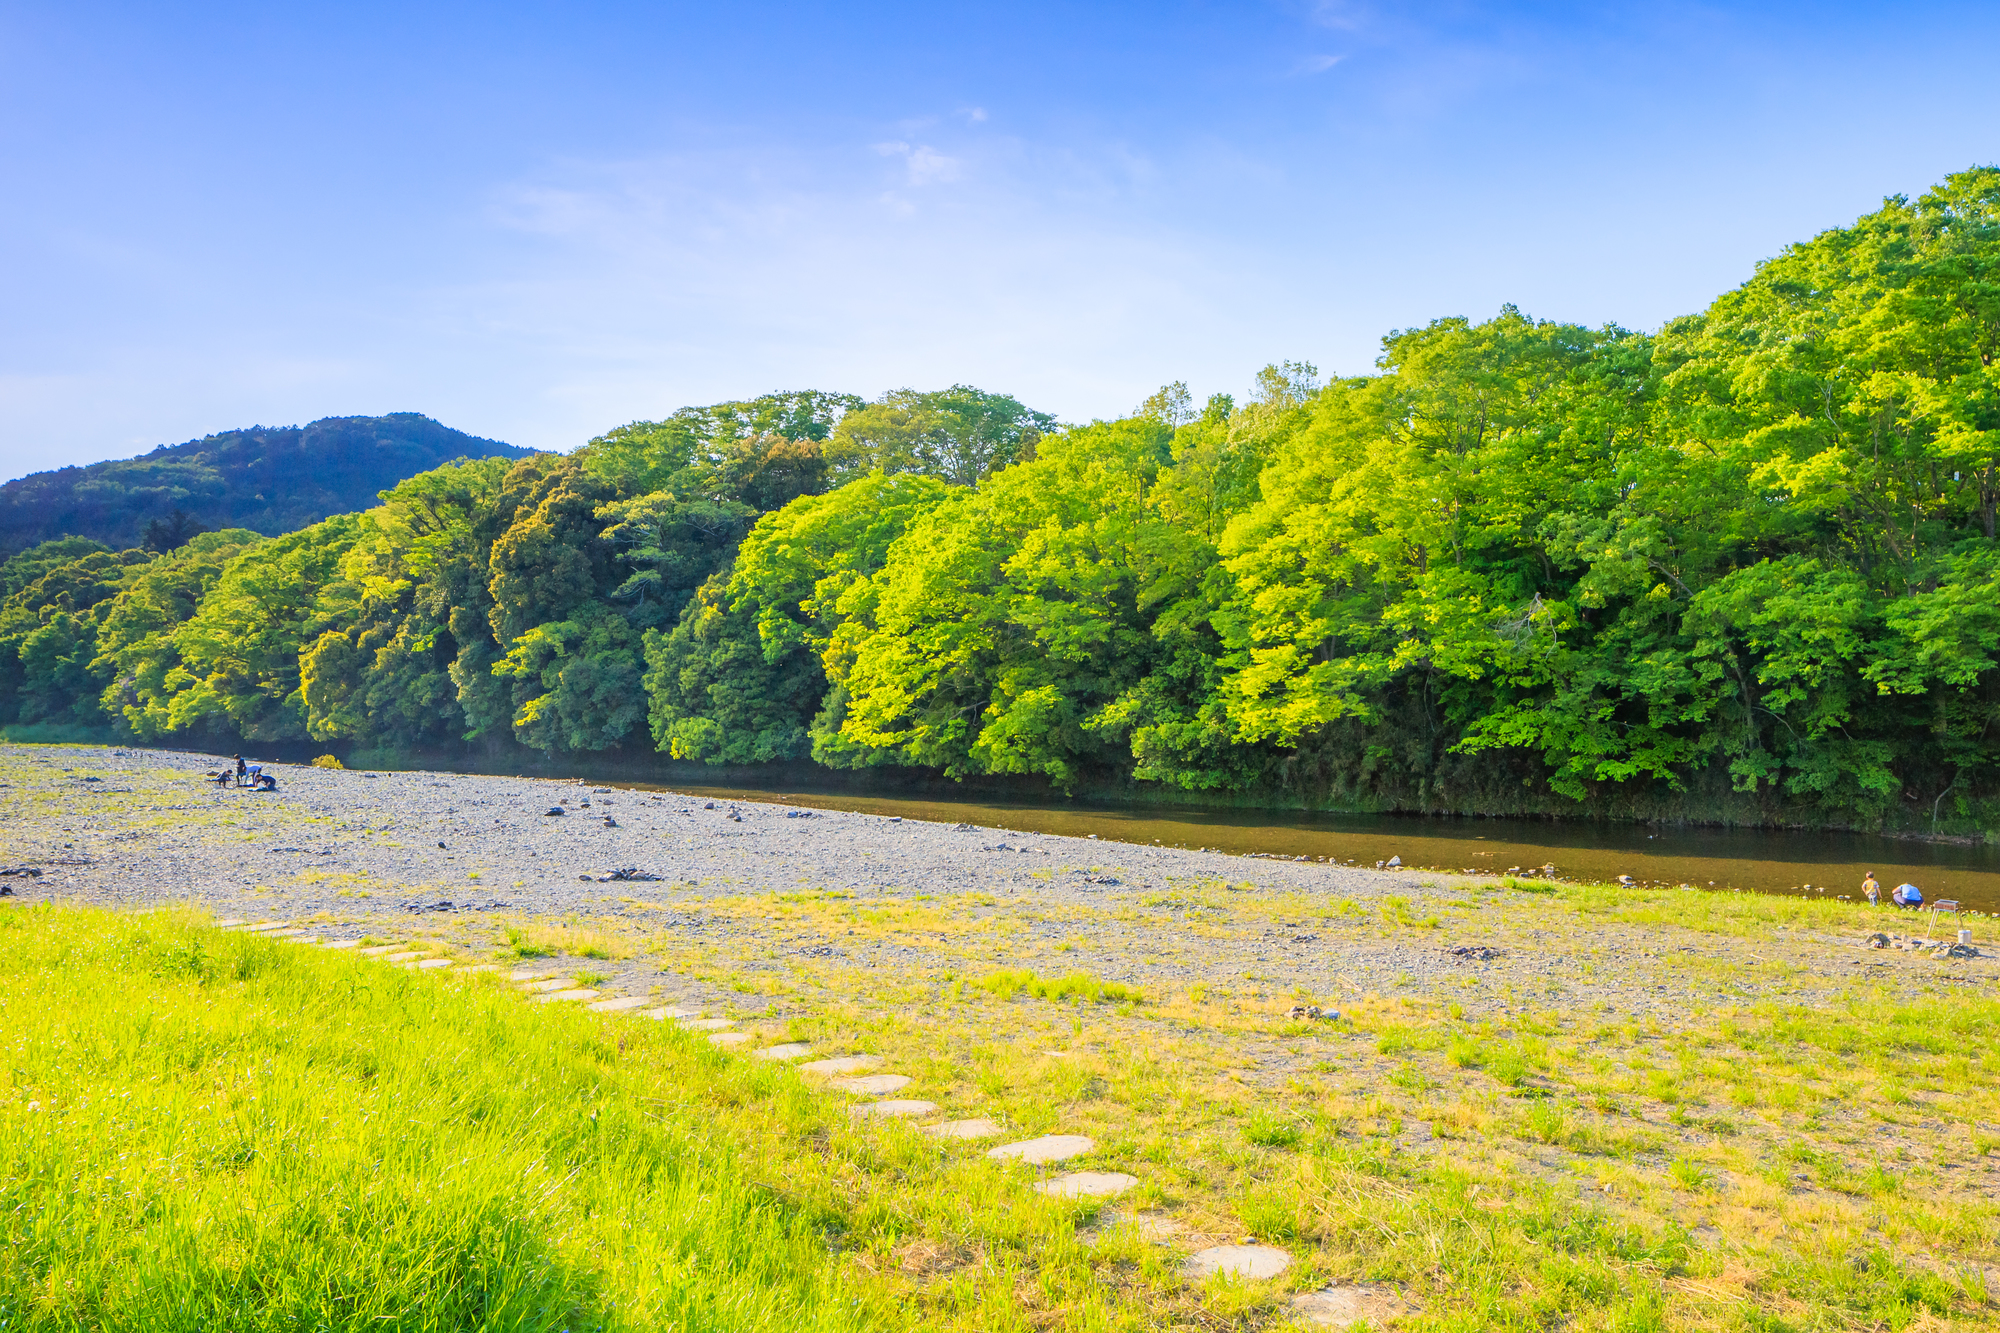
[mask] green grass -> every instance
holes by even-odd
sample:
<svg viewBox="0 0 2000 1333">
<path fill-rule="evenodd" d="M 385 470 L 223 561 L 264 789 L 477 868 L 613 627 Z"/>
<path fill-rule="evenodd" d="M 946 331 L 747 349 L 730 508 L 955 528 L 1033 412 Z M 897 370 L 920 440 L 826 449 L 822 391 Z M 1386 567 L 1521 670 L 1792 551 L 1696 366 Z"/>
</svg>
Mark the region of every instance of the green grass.
<svg viewBox="0 0 2000 1333">
<path fill-rule="evenodd" d="M 0 924 L 0 1330 L 689 1329 L 1027 1328 L 1026 1307 L 1062 1308 L 1087 1328 L 1123 1327 L 1121 1287 L 1094 1282 L 1072 1230 L 1078 1205 L 1041 1200 L 1003 1166 L 898 1129 L 862 1129 L 791 1071 L 727 1056 L 670 1026 L 524 1002 L 491 978 L 417 976 L 349 955 L 211 929 L 196 915 L 9 906 Z M 894 1254 L 927 1232 L 979 1257 L 966 1274 L 919 1294 Z M 1024 1308 L 1017 1281 L 1045 1294 Z"/>
<path fill-rule="evenodd" d="M 1000 999 L 1010 1000 L 1020 995 L 1056 1001 L 1073 1000 L 1113 1003 L 1142 1003 L 1144 997 L 1138 989 L 1114 982 L 1100 982 L 1081 972 L 1047 980 L 1026 969 L 1002 969 L 976 981 L 978 986 Z"/>
</svg>

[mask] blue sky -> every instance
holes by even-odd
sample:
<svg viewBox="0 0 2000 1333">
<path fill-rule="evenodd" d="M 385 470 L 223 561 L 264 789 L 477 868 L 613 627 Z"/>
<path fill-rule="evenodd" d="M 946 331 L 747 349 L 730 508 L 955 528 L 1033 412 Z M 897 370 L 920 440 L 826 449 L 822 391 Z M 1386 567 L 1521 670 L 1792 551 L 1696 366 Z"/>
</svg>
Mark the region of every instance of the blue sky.
<svg viewBox="0 0 2000 1333">
<path fill-rule="evenodd" d="M 113 5 L 0 2 L 0 475 L 116 456 L 230 427 L 409 409 L 515 444 L 564 449 L 625 420 L 785 387 L 879 392 L 969 382 L 1074 420 L 1124 412 L 1164 381 L 1242 393 L 1262 363 L 1306 358 L 1330 373 L 1366 370 L 1383 332 L 1445 315 L 1487 316 L 1507 301 L 1536 316 L 1643 328 L 1700 307 L 1778 249 L 1966 166 L 2000 159 L 2000 6 L 1277 3 L 1116 5 L 462 4 Z"/>
</svg>

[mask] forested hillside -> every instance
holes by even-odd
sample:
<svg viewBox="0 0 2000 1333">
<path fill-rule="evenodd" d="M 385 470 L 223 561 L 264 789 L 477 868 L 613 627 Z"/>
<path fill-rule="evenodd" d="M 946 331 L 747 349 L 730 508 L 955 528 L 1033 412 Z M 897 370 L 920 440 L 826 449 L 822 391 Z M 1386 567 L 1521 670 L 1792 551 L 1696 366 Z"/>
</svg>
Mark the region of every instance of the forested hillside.
<svg viewBox="0 0 2000 1333">
<path fill-rule="evenodd" d="M 0 568 L 0 661 L 10 714 L 159 736 L 308 740 L 373 751 L 515 744 L 550 753 L 617 750 L 728 764 L 781 760 L 1034 777 L 1064 791 L 1131 788 L 1404 810 L 1682 815 L 1972 831 L 1991 821 L 2000 751 L 2000 368 L 2000 170 L 1978 169 L 1788 250 L 1708 308 L 1650 333 L 1539 322 L 1509 308 L 1483 323 L 1447 318 L 1388 335 L 1375 373 L 1323 383 L 1304 363 L 1268 367 L 1244 403 L 1167 386 L 1128 418 L 1063 428 L 1012 399 L 967 388 L 860 399 L 798 392 L 628 424 L 567 455 L 471 461 L 408 479 L 371 508 L 276 538 L 216 532 L 164 557 L 56 542 Z"/>
<path fill-rule="evenodd" d="M 370 507 L 381 489 L 458 457 L 523 457 L 527 450 L 458 432 L 415 412 L 376 417 L 325 418 L 303 427 L 254 427 L 157 448 L 143 456 L 37 473 L 0 485 L 0 550 L 10 553 L 58 537 L 85 537 L 117 547 L 165 547 L 198 530 L 240 527 L 275 536 L 331 515 Z"/>
</svg>

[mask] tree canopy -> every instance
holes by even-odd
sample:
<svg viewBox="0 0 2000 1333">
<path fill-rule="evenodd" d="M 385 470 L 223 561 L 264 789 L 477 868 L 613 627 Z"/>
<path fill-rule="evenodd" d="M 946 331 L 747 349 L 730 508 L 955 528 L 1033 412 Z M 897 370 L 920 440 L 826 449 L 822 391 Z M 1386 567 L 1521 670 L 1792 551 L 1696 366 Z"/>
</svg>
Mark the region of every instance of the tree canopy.
<svg viewBox="0 0 2000 1333">
<path fill-rule="evenodd" d="M 1161 788 L 1380 809 L 1684 815 L 1884 826 L 1979 827 L 2000 790 L 2000 174 L 1981 167 L 1785 250 L 1703 311 L 1648 332 L 1541 321 L 1513 308 L 1390 332 L 1370 373 L 1326 379 L 1304 361 L 1268 366 L 1242 401 L 1169 383 L 1123 419 L 1066 426 L 1006 395 L 964 386 L 876 398 L 802 390 L 681 411 L 607 432 L 570 455 L 450 462 L 383 491 L 376 506 L 273 537 L 162 520 L 142 551 L 64 536 L 0 564 L 0 721 L 94 726 L 133 735 L 218 734 L 396 748 L 520 745 L 551 753 L 622 749 L 688 762 L 899 766 L 1034 781 L 1062 791 Z"/>
</svg>

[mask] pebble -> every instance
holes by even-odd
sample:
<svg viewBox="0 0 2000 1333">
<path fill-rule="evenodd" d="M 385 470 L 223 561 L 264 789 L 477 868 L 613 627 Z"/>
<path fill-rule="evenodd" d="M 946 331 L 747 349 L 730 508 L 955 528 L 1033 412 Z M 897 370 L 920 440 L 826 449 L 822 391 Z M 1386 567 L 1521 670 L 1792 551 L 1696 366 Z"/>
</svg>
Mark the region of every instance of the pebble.
<svg viewBox="0 0 2000 1333">
<path fill-rule="evenodd" d="M 1036 1182 L 1033 1187 L 1036 1192 L 1063 1198 L 1082 1198 L 1115 1197 L 1139 1183 L 1137 1177 L 1125 1173 L 1109 1172 L 1078 1172 Z"/>
<path fill-rule="evenodd" d="M 777 1061 L 788 1061 L 800 1058 L 812 1052 L 808 1043 L 783 1043 L 758 1050 L 754 1053 L 756 1058 Z"/>
<path fill-rule="evenodd" d="M 908 1099 L 904 1100 L 887 1100 L 857 1105 L 851 1108 L 851 1114 L 859 1118 L 902 1118 L 929 1115 L 938 1109 L 935 1103 L 921 1100 Z"/>
<path fill-rule="evenodd" d="M 1249 1244 L 1220 1246 L 1198 1251 L 1187 1260 L 1185 1270 L 1189 1276 L 1199 1278 L 1221 1273 L 1253 1279 L 1268 1279 L 1282 1274 L 1290 1267 L 1292 1260 L 1287 1251 L 1271 1246 Z"/>
<path fill-rule="evenodd" d="M 1078 1135 L 1052 1135 L 995 1147 L 987 1152 L 987 1157 L 999 1160 L 1013 1159 L 1032 1164 L 1044 1164 L 1063 1160 L 1093 1151 L 1096 1145 L 1089 1137 Z"/>
<path fill-rule="evenodd" d="M 854 1095 L 879 1096 L 898 1091 L 910 1084 L 913 1080 L 906 1076 L 891 1074 L 880 1074 L 834 1080 L 829 1086 L 836 1090 Z"/>
</svg>

